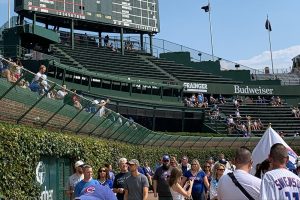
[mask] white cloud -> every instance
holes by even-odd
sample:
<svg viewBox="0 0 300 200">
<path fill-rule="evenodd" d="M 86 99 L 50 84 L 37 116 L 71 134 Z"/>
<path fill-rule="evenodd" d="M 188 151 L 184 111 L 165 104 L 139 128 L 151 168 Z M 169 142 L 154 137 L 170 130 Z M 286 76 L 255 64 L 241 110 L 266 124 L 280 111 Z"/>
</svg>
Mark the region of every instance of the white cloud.
<svg viewBox="0 0 300 200">
<path fill-rule="evenodd" d="M 300 54 L 300 45 L 295 45 L 297 46 L 292 46 L 288 48 L 280 50 L 274 51 L 273 50 L 273 55 L 274 71 L 279 70 L 280 73 L 281 69 L 290 69 L 292 65 L 292 58 Z M 266 67 L 270 67 L 271 70 L 271 64 L 270 53 L 269 51 L 265 51 L 260 54 L 249 59 L 234 61 L 236 62 L 254 69 L 263 69 Z"/>
</svg>

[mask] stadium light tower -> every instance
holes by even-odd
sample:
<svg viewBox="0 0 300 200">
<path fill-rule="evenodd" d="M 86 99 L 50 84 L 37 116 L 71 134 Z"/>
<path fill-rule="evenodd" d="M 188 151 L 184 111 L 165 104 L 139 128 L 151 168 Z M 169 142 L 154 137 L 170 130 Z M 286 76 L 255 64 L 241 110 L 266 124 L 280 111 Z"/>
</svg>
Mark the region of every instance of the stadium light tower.
<svg viewBox="0 0 300 200">
<path fill-rule="evenodd" d="M 213 40 L 212 30 L 211 15 L 211 11 L 210 0 L 208 0 L 208 4 L 205 6 L 201 7 L 201 9 L 202 9 L 206 12 L 208 12 L 209 16 L 209 23 L 210 35 L 211 49 L 212 57 L 212 61 L 214 61 L 214 55 Z"/>
</svg>

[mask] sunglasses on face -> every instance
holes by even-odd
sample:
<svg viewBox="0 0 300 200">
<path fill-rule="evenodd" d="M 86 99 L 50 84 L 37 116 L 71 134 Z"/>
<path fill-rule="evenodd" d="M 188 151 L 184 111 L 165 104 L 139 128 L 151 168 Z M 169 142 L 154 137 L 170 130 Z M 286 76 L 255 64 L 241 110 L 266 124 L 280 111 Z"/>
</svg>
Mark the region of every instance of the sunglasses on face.
<svg viewBox="0 0 300 200">
<path fill-rule="evenodd" d="M 163 162 L 164 162 L 166 163 L 171 161 L 167 160 L 163 160 Z"/>
<path fill-rule="evenodd" d="M 102 172 L 107 172 L 104 170 L 100 170 L 99 172 L 101 173 Z"/>
<path fill-rule="evenodd" d="M 217 169 L 217 171 L 225 171 L 225 169 Z"/>
</svg>

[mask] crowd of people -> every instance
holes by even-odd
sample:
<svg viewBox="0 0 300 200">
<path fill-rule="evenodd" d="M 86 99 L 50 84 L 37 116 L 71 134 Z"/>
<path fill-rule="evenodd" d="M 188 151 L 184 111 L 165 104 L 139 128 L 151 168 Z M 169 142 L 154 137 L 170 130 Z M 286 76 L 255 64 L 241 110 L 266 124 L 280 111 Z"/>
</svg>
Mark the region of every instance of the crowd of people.
<svg viewBox="0 0 300 200">
<path fill-rule="evenodd" d="M 22 64 L 19 59 L 13 60 L 10 58 L 8 58 L 4 59 L 3 56 L 0 55 L 0 73 L 2 77 L 6 78 L 8 82 L 13 83 L 14 83 L 18 80 L 21 75 L 21 71 L 23 67 Z"/>
<path fill-rule="evenodd" d="M 189 107 L 206 108 L 210 105 L 223 104 L 227 101 L 225 99 L 221 94 L 217 97 L 219 98 L 213 98 L 215 97 L 211 94 L 208 99 L 203 93 L 198 93 L 197 95 L 193 93 L 191 97 L 184 97 L 184 98 L 183 102 L 185 106 Z"/>
<path fill-rule="evenodd" d="M 247 137 L 251 135 L 251 131 L 256 131 L 263 130 L 264 126 L 261 120 L 259 119 L 254 119 L 254 121 L 250 115 L 246 115 L 244 120 L 242 117 L 240 114 L 240 113 L 239 109 L 236 109 L 235 116 L 235 118 L 231 115 L 228 116 L 226 120 L 227 128 L 229 134 L 239 134 L 245 136 L 243 137 Z"/>
<path fill-rule="evenodd" d="M 67 104 L 74 106 L 76 109 L 80 110 L 83 108 L 82 103 L 84 100 L 83 96 L 78 94 L 77 93 L 76 89 L 72 89 L 68 90 L 65 84 L 61 86 L 57 89 L 53 87 L 50 91 L 51 86 L 47 78 L 46 71 L 47 73 L 47 68 L 45 65 L 41 65 L 37 73 L 33 76 L 32 80 L 27 80 L 23 79 L 19 81 L 18 86 L 25 89 L 29 89 L 33 92 L 37 93 L 41 96 L 46 94 L 48 98 L 58 100 L 63 100 Z M 20 78 L 24 75 L 25 71 L 23 71 L 23 67 L 21 62 L 17 59 L 18 60 L 13 60 L 9 58 L 5 59 L 0 56 L 0 64 L 1 76 L 6 78 L 9 83 L 14 83 Z M 96 99 L 91 102 L 90 106 L 86 107 L 86 111 L 90 112 L 94 112 L 98 111 L 100 117 L 104 116 L 107 112 L 106 105 L 110 103 L 110 99 L 104 100 L 98 100 Z"/>
<path fill-rule="evenodd" d="M 184 97 L 183 101 L 184 105 L 188 107 L 207 108 L 208 106 L 221 105 L 223 104 L 232 102 L 235 108 L 239 108 L 242 104 L 248 104 L 265 105 L 280 106 L 284 104 L 279 96 L 270 96 L 269 98 L 257 96 L 258 97 L 253 97 L 247 96 L 243 97 L 238 95 L 234 97 L 226 98 L 221 94 L 219 94 L 216 98 L 216 95 L 211 94 L 208 96 L 201 93 L 195 94 L 195 93 L 190 96 L 188 96 Z"/>
<path fill-rule="evenodd" d="M 291 171 L 285 166 L 289 160 L 288 151 L 284 145 L 278 143 L 271 146 L 269 157 L 261 163 L 257 164 L 255 176 L 251 174 L 253 162 L 251 151 L 245 147 L 240 147 L 236 151 L 232 161 L 226 160 L 224 154 L 220 154 L 216 162 L 211 157 L 201 165 L 197 159 L 193 159 L 189 164 L 188 156 L 183 156 L 178 163 L 175 156 L 163 155 L 153 171 L 147 162 L 141 166 L 139 161 L 135 159 L 129 161 L 125 158 L 120 158 L 118 162 L 120 172 L 115 175 L 110 165 L 108 164 L 99 168 L 97 175 L 97 179 L 93 179 L 93 171 L 91 166 L 79 161 L 75 162 L 75 173 L 69 178 L 67 186 L 67 194 L 72 199 L 89 199 L 88 196 L 95 196 L 100 200 L 147 200 L 149 191 L 152 190 L 156 199 L 163 200 L 183 200 L 187 199 L 198 200 L 229 200 L 258 199 L 263 200 L 276 199 L 291 199 L 290 197 L 297 199 L 300 191 L 300 158 L 296 164 L 296 170 Z"/>
</svg>

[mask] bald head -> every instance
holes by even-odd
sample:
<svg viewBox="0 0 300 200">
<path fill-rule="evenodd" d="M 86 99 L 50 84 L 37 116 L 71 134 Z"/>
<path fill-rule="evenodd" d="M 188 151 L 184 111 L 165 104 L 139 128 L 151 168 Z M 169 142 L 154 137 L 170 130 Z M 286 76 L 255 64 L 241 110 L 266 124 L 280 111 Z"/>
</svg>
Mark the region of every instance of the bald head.
<svg viewBox="0 0 300 200">
<path fill-rule="evenodd" d="M 245 165 L 249 164 L 252 160 L 252 158 L 251 151 L 246 147 L 240 147 L 240 148 L 236 150 L 235 159 L 235 160 L 236 165 Z"/>
<path fill-rule="evenodd" d="M 286 148 L 283 144 L 279 143 L 277 143 L 273 145 L 270 150 L 270 157 L 273 162 L 278 162 L 276 163 L 284 164 L 286 163 L 286 159 L 288 159 L 288 152 Z"/>
</svg>

